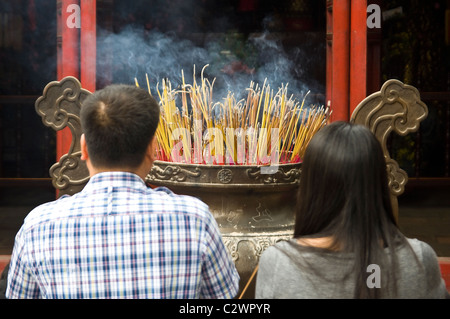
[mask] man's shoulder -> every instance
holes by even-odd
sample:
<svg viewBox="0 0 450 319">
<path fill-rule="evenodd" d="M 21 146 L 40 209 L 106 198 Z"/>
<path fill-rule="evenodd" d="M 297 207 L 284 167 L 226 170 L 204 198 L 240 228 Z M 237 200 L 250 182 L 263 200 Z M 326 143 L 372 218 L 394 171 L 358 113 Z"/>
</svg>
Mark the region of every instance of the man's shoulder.
<svg viewBox="0 0 450 319">
<path fill-rule="evenodd" d="M 190 209 L 190 208 L 195 209 L 201 211 L 205 211 L 209 212 L 209 206 L 200 199 L 199 198 L 188 195 L 181 194 L 175 193 L 169 189 L 165 187 L 158 187 L 153 189 L 154 193 L 158 195 L 160 201 L 166 205 L 171 205 L 175 206 L 179 208 Z"/>
<path fill-rule="evenodd" d="M 25 216 L 24 225 L 35 225 L 37 224 L 66 216 L 64 213 L 65 211 L 67 213 L 64 208 L 71 202 L 75 200 L 72 196 L 65 195 L 61 197 L 52 201 L 41 204 L 32 209 L 26 217 Z"/>
<path fill-rule="evenodd" d="M 164 219 L 186 223 L 194 224 L 209 231 L 218 227 L 214 217 L 207 204 L 197 197 L 176 193 L 165 187 L 158 187 L 148 191 L 145 201 L 144 208 L 150 215 L 157 215 Z"/>
</svg>

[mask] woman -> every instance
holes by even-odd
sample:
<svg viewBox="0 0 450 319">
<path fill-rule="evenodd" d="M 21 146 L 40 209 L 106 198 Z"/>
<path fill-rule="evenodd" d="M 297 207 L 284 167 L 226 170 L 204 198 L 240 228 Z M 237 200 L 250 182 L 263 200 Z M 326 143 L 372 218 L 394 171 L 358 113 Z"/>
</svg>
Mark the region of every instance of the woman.
<svg viewBox="0 0 450 319">
<path fill-rule="evenodd" d="M 414 239 L 406 238 L 398 229 L 391 205 L 386 166 L 381 146 L 375 136 L 365 127 L 344 122 L 334 122 L 321 129 L 310 142 L 303 161 L 294 236 L 290 241 L 280 242 L 266 250 L 261 256 L 256 285 L 256 298 L 444 298 L 449 296 L 441 276 L 436 254 L 428 244 Z"/>
</svg>

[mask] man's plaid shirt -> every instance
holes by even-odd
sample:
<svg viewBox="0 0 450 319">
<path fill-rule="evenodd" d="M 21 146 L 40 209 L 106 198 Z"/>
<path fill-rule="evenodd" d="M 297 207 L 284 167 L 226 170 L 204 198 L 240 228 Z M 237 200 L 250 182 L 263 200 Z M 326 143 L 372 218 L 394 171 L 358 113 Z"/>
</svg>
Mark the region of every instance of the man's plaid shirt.
<svg viewBox="0 0 450 319">
<path fill-rule="evenodd" d="M 214 218 L 204 203 L 192 197 L 176 195 L 165 188 L 151 189 L 137 175 L 121 172 L 110 172 L 94 175 L 82 191 L 72 196 L 64 196 L 57 200 L 35 208 L 26 218 L 16 237 L 9 271 L 7 298 L 233 298 L 238 290 L 239 277 L 234 264 L 222 241 L 220 231 Z"/>
</svg>

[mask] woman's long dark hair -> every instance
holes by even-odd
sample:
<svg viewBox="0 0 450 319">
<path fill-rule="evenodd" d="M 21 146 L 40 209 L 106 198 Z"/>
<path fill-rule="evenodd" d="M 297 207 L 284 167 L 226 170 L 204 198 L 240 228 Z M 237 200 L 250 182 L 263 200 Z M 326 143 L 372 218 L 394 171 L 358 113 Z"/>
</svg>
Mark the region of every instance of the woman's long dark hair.
<svg viewBox="0 0 450 319">
<path fill-rule="evenodd" d="M 399 241 L 406 242 L 399 231 L 392 209 L 387 179 L 386 165 L 381 146 L 376 138 L 366 127 L 345 122 L 333 122 L 322 129 L 315 135 L 309 144 L 303 160 L 294 236 L 296 238 L 329 236 L 334 240 L 330 248 L 354 253 L 355 257 L 354 273 L 356 277 L 355 298 L 372 298 L 380 297 L 380 289 L 369 288 L 366 281 L 368 276 L 367 267 L 371 264 L 377 264 L 388 273 L 395 275 L 396 260 L 394 250 Z M 385 252 L 386 246 L 391 251 L 390 258 Z M 395 277 L 388 281 L 395 285 Z"/>
</svg>

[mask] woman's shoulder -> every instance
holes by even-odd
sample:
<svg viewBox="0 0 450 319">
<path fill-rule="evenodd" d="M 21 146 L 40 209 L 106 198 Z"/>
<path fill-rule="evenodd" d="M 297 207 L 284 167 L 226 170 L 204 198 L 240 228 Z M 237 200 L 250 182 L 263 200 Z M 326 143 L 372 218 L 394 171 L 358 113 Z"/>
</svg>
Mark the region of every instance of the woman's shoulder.
<svg viewBox="0 0 450 319">
<path fill-rule="evenodd" d="M 423 293 L 426 298 L 449 298 L 450 296 L 447 291 L 444 280 L 442 278 L 437 255 L 433 248 L 427 243 L 418 239 L 406 238 L 409 245 L 413 251 L 415 260 L 419 263 L 420 267 L 414 267 L 413 259 L 407 255 L 407 251 L 405 248 L 399 258 L 399 266 L 403 269 L 405 281 L 406 282 L 405 287 L 407 287 L 404 292 L 407 296 L 415 291 L 411 288 L 416 288 L 416 291 Z M 413 282 L 410 278 L 414 278 Z"/>
<path fill-rule="evenodd" d="M 422 261 L 430 259 L 435 259 L 438 257 L 437 256 L 433 248 L 427 243 L 418 239 L 414 238 L 406 238 L 406 239 L 408 243 L 415 253 Z"/>
<path fill-rule="evenodd" d="M 410 271 L 417 268 L 411 267 L 412 264 L 418 263 L 427 269 L 435 268 L 438 263 L 437 255 L 433 248 L 427 243 L 421 240 L 414 238 L 410 238 L 404 237 L 405 241 L 401 245 L 397 246 L 396 253 L 398 257 L 399 266 Z"/>
<path fill-rule="evenodd" d="M 291 240 L 283 240 L 276 243 L 266 248 L 262 253 L 260 257 L 260 263 L 269 264 L 273 267 L 277 265 L 284 264 L 292 258 L 298 258 L 299 253 L 295 247 L 295 243 Z"/>
<path fill-rule="evenodd" d="M 289 252 L 292 248 L 291 246 L 287 240 L 282 240 L 266 248 L 262 253 L 261 258 L 275 257 L 278 256 L 288 249 Z"/>
<path fill-rule="evenodd" d="M 276 256 L 281 254 L 292 253 L 298 253 L 301 249 L 302 247 L 295 241 L 297 240 L 290 238 L 292 239 L 285 240 L 281 240 L 272 245 L 267 248 L 266 249 L 263 253 L 267 255 L 274 255 Z"/>
<path fill-rule="evenodd" d="M 262 253 L 261 258 L 262 260 L 266 260 L 271 259 L 273 263 L 277 263 L 288 260 L 300 260 L 306 258 L 311 261 L 320 256 L 321 258 L 330 257 L 335 257 L 336 253 L 326 249 L 314 247 L 306 246 L 299 244 L 296 239 L 292 238 L 292 239 L 280 241 L 269 247 Z"/>
</svg>

